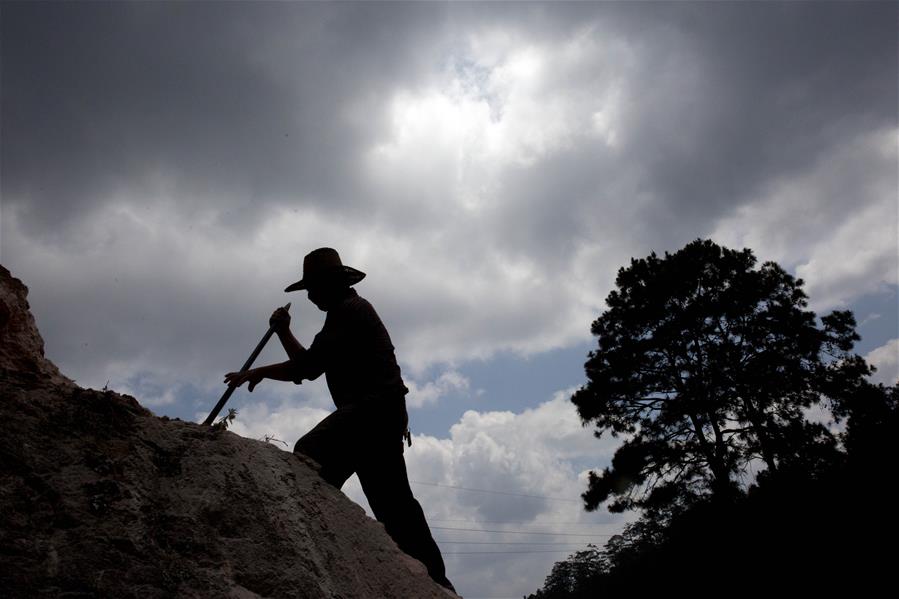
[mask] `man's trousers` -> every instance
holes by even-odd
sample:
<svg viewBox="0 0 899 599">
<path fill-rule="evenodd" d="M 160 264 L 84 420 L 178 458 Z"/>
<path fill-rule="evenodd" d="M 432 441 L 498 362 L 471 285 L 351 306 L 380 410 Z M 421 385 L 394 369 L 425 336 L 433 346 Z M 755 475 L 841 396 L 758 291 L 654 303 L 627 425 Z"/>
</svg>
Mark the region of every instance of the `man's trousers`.
<svg viewBox="0 0 899 599">
<path fill-rule="evenodd" d="M 397 402 L 377 401 L 363 402 L 339 408 L 296 442 L 294 452 L 303 454 L 315 460 L 321 467 L 320 474 L 329 483 L 339 489 L 352 474 L 356 473 L 376 519 L 381 522 L 402 551 L 422 562 L 427 568 L 429 575 L 439 584 L 452 589 L 452 585 L 446 577 L 443 559 L 433 538 L 421 507 L 410 489 L 403 453 L 402 435 L 407 421 L 404 401 L 401 397 Z"/>
</svg>

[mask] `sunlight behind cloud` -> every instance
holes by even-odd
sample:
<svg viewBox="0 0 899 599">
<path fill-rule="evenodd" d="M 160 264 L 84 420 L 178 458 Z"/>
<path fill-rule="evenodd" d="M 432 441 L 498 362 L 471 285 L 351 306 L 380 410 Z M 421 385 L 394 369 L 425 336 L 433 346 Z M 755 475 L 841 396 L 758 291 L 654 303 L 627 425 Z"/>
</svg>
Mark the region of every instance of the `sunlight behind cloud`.
<svg viewBox="0 0 899 599">
<path fill-rule="evenodd" d="M 609 147 L 617 142 L 621 90 L 609 67 L 602 67 L 602 77 L 580 82 L 577 78 L 595 66 L 596 56 L 610 57 L 610 52 L 599 52 L 598 42 L 588 32 L 577 35 L 563 47 L 517 45 L 514 38 L 493 33 L 485 36 L 471 35 L 467 54 L 450 57 L 439 85 L 398 90 L 391 103 L 389 137 L 373 147 L 369 155 L 369 172 L 381 184 L 402 188 L 407 181 L 424 177 L 447 185 L 456 201 L 469 210 L 495 202 L 501 179 L 510 169 L 531 167 L 541 159 L 571 147 L 577 139 L 593 134 L 601 137 Z M 574 86 L 585 86 L 573 94 Z"/>
</svg>

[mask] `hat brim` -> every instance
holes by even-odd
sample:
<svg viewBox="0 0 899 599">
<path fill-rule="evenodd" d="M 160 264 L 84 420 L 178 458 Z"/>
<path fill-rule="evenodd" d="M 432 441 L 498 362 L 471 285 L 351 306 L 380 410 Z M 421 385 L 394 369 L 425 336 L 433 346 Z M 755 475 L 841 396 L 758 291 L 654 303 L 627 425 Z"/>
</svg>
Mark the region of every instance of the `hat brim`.
<svg viewBox="0 0 899 599">
<path fill-rule="evenodd" d="M 366 274 L 358 270 L 348 266 L 343 266 L 343 274 L 348 285 L 351 286 L 356 284 L 365 278 Z M 289 292 L 309 289 L 308 288 L 308 282 L 305 278 L 288 286 L 284 291 Z"/>
</svg>

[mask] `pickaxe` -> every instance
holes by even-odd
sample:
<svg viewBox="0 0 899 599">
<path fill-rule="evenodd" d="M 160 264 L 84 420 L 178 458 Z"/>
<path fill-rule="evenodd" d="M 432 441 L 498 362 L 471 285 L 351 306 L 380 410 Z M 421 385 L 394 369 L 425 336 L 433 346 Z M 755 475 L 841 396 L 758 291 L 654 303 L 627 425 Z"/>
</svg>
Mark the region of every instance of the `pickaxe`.
<svg viewBox="0 0 899 599">
<path fill-rule="evenodd" d="M 257 345 L 240 370 L 241 374 L 249 369 L 275 331 L 274 327 L 270 326 L 268 330 Z M 222 409 L 236 388 L 236 386 L 229 386 L 218 402 L 203 423 L 205 425 L 211 425 Z M 289 310 L 291 303 L 284 305 L 284 310 Z"/>
</svg>

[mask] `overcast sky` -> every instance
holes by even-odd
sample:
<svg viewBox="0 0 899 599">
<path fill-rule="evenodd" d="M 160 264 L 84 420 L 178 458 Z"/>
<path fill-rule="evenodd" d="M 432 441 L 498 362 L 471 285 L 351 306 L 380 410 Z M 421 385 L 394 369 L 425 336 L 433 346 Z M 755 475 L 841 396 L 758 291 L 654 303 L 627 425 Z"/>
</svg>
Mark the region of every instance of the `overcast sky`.
<svg viewBox="0 0 899 599">
<path fill-rule="evenodd" d="M 406 453 L 411 479 L 445 553 L 450 577 L 465 597 L 518 597 L 539 587 L 565 545 L 458 545 L 458 541 L 601 543 L 624 522 L 618 515 L 583 513 L 577 500 L 588 469 L 605 466 L 615 447 L 581 427 L 567 397 L 585 380 L 581 368 L 592 343 L 589 332 L 619 269 L 631 257 L 676 250 L 698 236 L 754 252 L 804 278 L 815 311 L 852 308 L 861 326 L 859 352 L 880 367 L 876 380 L 893 383 L 899 377 L 897 139 L 897 3 L 582 3 L 572 4 L 240 3 L 2 3 L 0 261 L 26 283 L 48 356 L 80 384 L 132 393 L 158 414 L 201 420 L 222 391 L 222 373 L 239 367 L 264 332 L 272 309 L 292 300 L 293 330 L 308 343 L 324 319 L 302 293 L 284 294 L 283 287 L 299 278 L 302 255 L 319 246 L 336 247 L 345 262 L 369 274 L 357 289 L 376 306 L 391 333 L 407 384 L 415 445 Z M 266 384 L 234 396 L 238 434 L 294 441 L 332 408 L 324 383 Z M 595 538 L 453 531 L 447 527 L 597 534 Z M 284 358 L 274 341 L 259 363 Z M 449 554 L 476 551 L 554 551 L 558 553 Z M 498 495 L 424 483 L 534 496 Z M 355 481 L 344 490 L 361 502 Z"/>
</svg>

